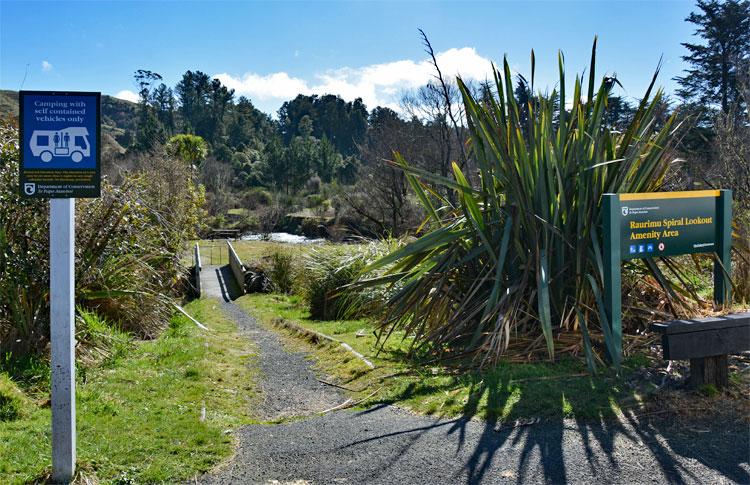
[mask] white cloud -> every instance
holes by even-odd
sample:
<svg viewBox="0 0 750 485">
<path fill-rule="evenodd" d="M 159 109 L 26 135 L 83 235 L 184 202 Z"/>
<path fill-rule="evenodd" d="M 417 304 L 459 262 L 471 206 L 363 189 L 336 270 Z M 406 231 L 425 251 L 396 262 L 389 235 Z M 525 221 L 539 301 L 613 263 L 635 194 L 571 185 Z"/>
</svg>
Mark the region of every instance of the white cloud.
<svg viewBox="0 0 750 485">
<path fill-rule="evenodd" d="M 247 73 L 240 77 L 234 77 L 227 73 L 217 74 L 213 77 L 218 79 L 227 87 L 235 90 L 238 95 L 243 95 L 248 96 L 255 100 L 265 101 L 271 99 L 280 99 L 285 100 L 290 99 L 300 93 L 306 93 L 310 91 L 305 81 L 299 78 L 290 77 L 286 72 L 279 72 L 267 75 L 260 75 L 253 73 Z"/>
<path fill-rule="evenodd" d="M 53 66 L 49 61 L 45 60 L 44 59 L 41 63 L 41 68 L 43 72 L 49 72 L 53 70 Z"/>
<path fill-rule="evenodd" d="M 135 92 L 128 90 L 122 90 L 117 93 L 114 96 L 117 98 L 133 102 L 137 102 L 139 101 L 139 97 Z"/>
<path fill-rule="evenodd" d="M 249 97 L 262 109 L 274 111 L 285 101 L 293 98 L 298 94 L 336 94 L 348 101 L 361 97 L 369 109 L 379 106 L 397 107 L 401 91 L 418 88 L 433 80 L 434 69 L 429 58 L 416 61 L 406 59 L 354 68 L 348 67 L 328 70 L 317 74 L 310 80 L 294 77 L 285 72 L 278 72 L 264 75 L 250 72 L 238 77 L 227 73 L 221 73 L 214 76 L 229 88 L 235 89 L 236 94 Z M 464 79 L 477 80 L 481 81 L 491 77 L 491 60 L 479 55 L 473 47 L 451 48 L 435 56 L 445 78 L 452 78 L 459 73 Z"/>
</svg>

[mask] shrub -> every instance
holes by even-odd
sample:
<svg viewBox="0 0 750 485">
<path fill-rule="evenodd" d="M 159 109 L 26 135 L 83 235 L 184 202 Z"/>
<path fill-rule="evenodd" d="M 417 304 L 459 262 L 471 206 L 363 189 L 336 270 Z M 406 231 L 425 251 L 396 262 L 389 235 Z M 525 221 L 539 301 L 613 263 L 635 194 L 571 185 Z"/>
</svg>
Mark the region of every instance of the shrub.
<svg viewBox="0 0 750 485">
<path fill-rule="evenodd" d="M 268 274 L 277 292 L 288 294 L 292 293 L 295 280 L 295 271 L 292 254 L 287 251 L 279 249 L 270 254 L 270 267 Z"/>
<path fill-rule="evenodd" d="M 304 258 L 303 289 L 302 293 L 312 318 L 322 320 L 351 319 L 375 314 L 396 288 L 380 286 L 362 287 L 350 286 L 361 278 L 375 277 L 380 274 L 373 272 L 363 275 L 361 273 L 365 266 L 386 254 L 399 243 L 393 239 L 386 242 L 339 246 L 323 246 L 314 249 Z"/>
<path fill-rule="evenodd" d="M 18 419 L 26 415 L 29 408 L 33 405 L 18 387 L 14 383 L 7 374 L 0 373 L 0 422 L 11 421 Z"/>
<path fill-rule="evenodd" d="M 327 247 L 314 249 L 305 259 L 304 292 L 304 298 L 307 304 L 312 318 L 322 320 L 329 320 L 344 319 L 352 315 L 352 309 L 357 307 L 357 295 L 353 292 L 341 291 L 340 288 L 353 283 L 365 265 L 364 261 L 355 254 L 350 253 L 349 248 Z"/>
<path fill-rule="evenodd" d="M 76 206 L 76 301 L 85 309 L 94 312 L 115 326 L 143 337 L 153 337 L 162 329 L 172 310 L 170 297 L 175 295 L 185 272 L 180 261 L 187 241 L 195 235 L 195 230 L 202 218 L 203 188 L 195 184 L 190 166 L 182 160 L 157 152 L 130 161 L 130 170 L 114 175 L 118 185 L 103 181 L 101 199 L 78 199 Z M 20 199 L 17 193 L 18 153 L 16 129 L 0 127 L 0 284 L 0 353 L 11 352 L 15 360 L 44 349 L 49 337 L 48 215 L 45 201 Z"/>
<path fill-rule="evenodd" d="M 123 332 L 95 312 L 91 311 L 79 306 L 76 310 L 76 341 L 82 345 L 77 345 L 77 353 L 76 357 L 79 362 L 90 365 L 98 363 L 112 363 L 125 354 L 131 343 L 129 335 Z"/>
<path fill-rule="evenodd" d="M 272 202 L 272 195 L 265 189 L 258 187 L 253 187 L 242 194 L 242 202 L 244 207 L 250 209 L 255 209 L 259 206 L 269 206 Z"/>
<path fill-rule="evenodd" d="M 47 304 L 49 275 L 48 254 L 48 218 L 46 201 L 39 199 L 22 199 L 18 194 L 18 130 L 9 126 L 0 125 L 0 276 L 0 354 L 9 352 L 16 357 L 43 345 L 47 338 L 48 308 Z"/>
<path fill-rule="evenodd" d="M 316 193 L 309 195 L 305 198 L 305 207 L 312 209 L 316 208 L 320 206 L 324 203 L 325 199 L 322 195 Z"/>
<path fill-rule="evenodd" d="M 185 134 L 180 134 L 172 137 L 167 144 L 167 149 L 170 154 L 178 157 L 192 165 L 199 165 L 206 157 L 208 153 L 208 146 L 203 138 L 197 135 Z"/>
</svg>

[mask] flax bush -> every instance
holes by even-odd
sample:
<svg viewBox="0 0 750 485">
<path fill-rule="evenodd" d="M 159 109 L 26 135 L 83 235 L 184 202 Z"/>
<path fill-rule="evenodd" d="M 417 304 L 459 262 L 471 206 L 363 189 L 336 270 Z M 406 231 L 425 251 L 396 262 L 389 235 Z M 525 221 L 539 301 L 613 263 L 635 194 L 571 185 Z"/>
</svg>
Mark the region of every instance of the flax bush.
<svg viewBox="0 0 750 485">
<path fill-rule="evenodd" d="M 477 168 L 480 183 L 471 185 L 459 165 L 453 164 L 453 178 L 443 178 L 411 166 L 397 155 L 395 165 L 404 171 L 430 219 L 427 234 L 373 264 L 368 270 L 392 265 L 387 275 L 364 283 L 374 285 L 397 281 L 403 287 L 388 300 L 380 328 L 386 336 L 396 327 L 415 337 L 415 347 L 430 347 L 439 353 L 472 354 L 481 365 L 496 362 L 513 345 L 516 352 L 527 355 L 537 342 L 544 342 L 549 358 L 554 358 L 556 335 L 565 330 L 582 330 L 590 364 L 592 360 L 588 327 L 596 327 L 613 362 L 619 361 L 612 332 L 601 305 L 603 273 L 601 248 L 600 203 L 603 193 L 659 191 L 672 161 L 671 149 L 678 127 L 674 115 L 662 124 L 655 118 L 664 95 L 661 90 L 654 91 L 656 73 L 628 126 L 618 132 L 605 122 L 610 92 L 617 82 L 612 77 L 596 78 L 595 41 L 585 88 L 582 76 L 576 76 L 570 97 L 562 52 L 558 58 L 559 82 L 550 96 L 534 92 L 534 53 L 529 87 L 533 95 L 522 105 L 516 100 L 510 66 L 506 59 L 501 70 L 495 70 L 494 85 L 477 96 L 458 78 L 468 123 L 471 155 Z M 454 192 L 455 198 L 439 197 L 426 183 L 443 185 Z M 665 286 L 671 286 L 652 261 L 647 261 L 648 271 Z"/>
</svg>

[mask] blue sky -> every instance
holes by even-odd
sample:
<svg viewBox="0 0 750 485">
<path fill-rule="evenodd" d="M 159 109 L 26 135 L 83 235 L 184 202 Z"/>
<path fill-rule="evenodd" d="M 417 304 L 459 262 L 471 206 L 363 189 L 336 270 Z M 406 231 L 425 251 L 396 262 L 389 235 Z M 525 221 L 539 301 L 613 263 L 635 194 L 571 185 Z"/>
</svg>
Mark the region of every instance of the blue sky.
<svg viewBox="0 0 750 485">
<path fill-rule="evenodd" d="M 683 20 L 695 8 L 691 1 L 424 2 L 132 2 L 17 2 L 0 0 L 0 89 L 91 90 L 128 98 L 135 89 L 131 74 L 139 68 L 159 72 L 172 87 L 186 70 L 201 70 L 218 78 L 267 112 L 275 112 L 282 102 L 300 93 L 332 92 L 350 100 L 361 96 L 371 109 L 377 104 L 397 107 L 402 90 L 416 87 L 429 79 L 430 71 L 417 29 L 424 28 L 449 75 L 458 72 L 471 79 L 483 79 L 489 71 L 489 61 L 499 62 L 507 52 L 512 68 L 526 75 L 529 71 L 529 51 L 536 49 L 538 87 L 556 83 L 556 51 L 563 49 L 570 78 L 587 67 L 593 36 L 599 35 L 598 74 L 615 72 L 625 88 L 621 95 L 637 98 L 643 94 L 661 54 L 665 61 L 659 81 L 669 93 L 676 89 L 672 78 L 685 68 L 680 58 L 684 51 L 680 44 L 691 39 L 694 27 Z"/>
</svg>

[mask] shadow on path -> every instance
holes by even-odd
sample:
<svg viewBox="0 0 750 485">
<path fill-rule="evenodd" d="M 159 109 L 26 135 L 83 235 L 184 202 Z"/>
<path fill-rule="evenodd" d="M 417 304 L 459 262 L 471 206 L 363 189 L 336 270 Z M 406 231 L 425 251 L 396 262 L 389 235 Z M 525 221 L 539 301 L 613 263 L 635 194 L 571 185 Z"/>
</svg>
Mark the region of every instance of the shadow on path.
<svg viewBox="0 0 750 485">
<path fill-rule="evenodd" d="M 239 446 L 235 459 L 221 471 L 200 480 L 205 483 L 252 483 L 309 481 L 316 483 L 399 483 L 403 484 L 482 483 L 750 483 L 750 431 L 747 424 L 725 420 L 681 420 L 643 416 L 626 410 L 624 414 L 603 408 L 598 417 L 586 419 L 549 419 L 545 421 L 503 422 L 498 418 L 517 405 L 521 409 L 536 397 L 529 388 L 500 376 L 480 376 L 463 383 L 470 389 L 460 418 L 418 416 L 384 403 L 362 411 L 340 411 L 310 416 L 343 400 L 343 396 L 333 393 L 316 380 L 305 355 L 289 353 L 273 332 L 261 326 L 231 302 L 240 295 L 229 266 L 211 268 L 212 295 L 224 299 L 227 312 L 260 348 L 261 391 L 268 416 L 289 419 L 308 414 L 307 418 L 279 424 L 251 425 L 238 430 Z M 586 381 L 588 393 L 550 388 L 556 402 L 570 410 L 570 415 L 590 404 L 589 397 L 603 392 L 596 380 Z M 419 383 L 404 391 L 413 399 L 437 391 Z M 487 415 L 478 415 L 486 407 Z"/>
</svg>

